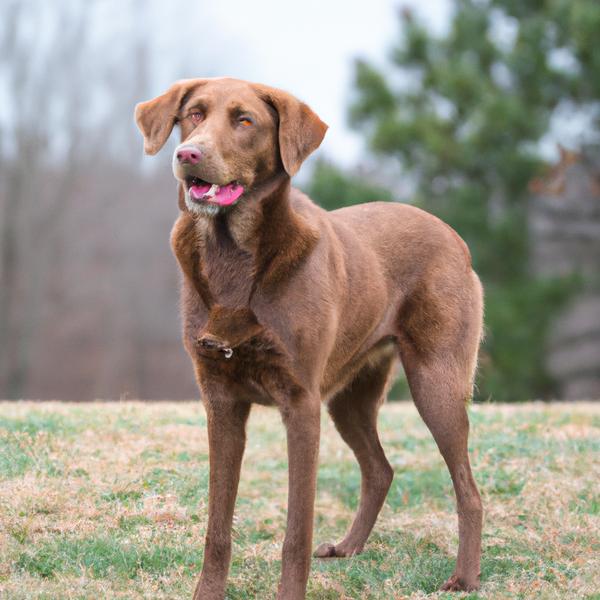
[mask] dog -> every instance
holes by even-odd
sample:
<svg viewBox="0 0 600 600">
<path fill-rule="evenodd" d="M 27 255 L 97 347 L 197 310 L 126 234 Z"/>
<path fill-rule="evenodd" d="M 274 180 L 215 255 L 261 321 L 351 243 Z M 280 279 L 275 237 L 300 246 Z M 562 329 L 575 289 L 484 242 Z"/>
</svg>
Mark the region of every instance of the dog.
<svg viewBox="0 0 600 600">
<path fill-rule="evenodd" d="M 338 544 L 322 543 L 313 555 L 320 558 L 353 556 L 363 550 L 392 482 L 393 472 L 379 441 L 376 419 L 395 365 L 401 360 L 417 410 L 430 430 L 449 469 L 457 501 L 459 544 L 455 570 L 441 590 L 473 590 L 479 586 L 482 518 L 482 504 L 470 467 L 467 444 L 469 424 L 466 406 L 471 397 L 482 328 L 483 292 L 465 243 L 446 223 L 414 206 L 389 202 L 375 202 L 326 212 L 290 184 L 305 159 L 319 146 L 328 128 L 308 106 L 283 90 L 230 78 L 180 80 L 157 98 L 136 105 L 135 117 L 148 155 L 158 153 L 177 123 L 182 138 L 173 155 L 173 172 L 177 180 L 180 214 L 171 233 L 171 246 L 182 272 L 183 341 L 194 367 L 207 418 L 210 469 L 207 531 L 203 566 L 194 594 L 194 600 L 223 600 L 231 555 L 231 529 L 245 439 L 245 427 L 252 403 L 277 406 L 286 429 L 289 464 L 289 499 L 278 600 L 304 599 L 310 569 L 321 406 L 325 405 L 339 433 L 353 451 L 360 466 L 362 481 L 358 512 L 346 536 Z"/>
</svg>

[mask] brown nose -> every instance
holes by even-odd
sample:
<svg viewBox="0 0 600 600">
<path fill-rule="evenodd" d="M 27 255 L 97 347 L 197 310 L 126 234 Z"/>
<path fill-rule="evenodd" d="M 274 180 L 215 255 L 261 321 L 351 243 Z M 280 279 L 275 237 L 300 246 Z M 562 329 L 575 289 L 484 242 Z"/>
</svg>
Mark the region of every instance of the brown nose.
<svg viewBox="0 0 600 600">
<path fill-rule="evenodd" d="M 197 148 L 190 146 L 186 146 L 179 149 L 176 153 L 176 157 L 178 161 L 182 164 L 187 163 L 194 164 L 198 163 L 201 157 L 201 153 Z"/>
</svg>

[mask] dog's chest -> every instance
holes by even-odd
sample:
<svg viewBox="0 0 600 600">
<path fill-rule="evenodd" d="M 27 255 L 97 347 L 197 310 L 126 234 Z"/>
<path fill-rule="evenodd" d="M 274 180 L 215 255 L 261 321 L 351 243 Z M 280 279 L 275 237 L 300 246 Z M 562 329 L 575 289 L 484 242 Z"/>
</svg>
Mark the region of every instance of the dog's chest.
<svg viewBox="0 0 600 600">
<path fill-rule="evenodd" d="M 273 331 L 259 323 L 254 313 L 247 307 L 236 309 L 217 306 L 209 312 L 208 319 L 193 341 L 195 357 L 199 364 L 200 376 L 225 387 L 249 401 L 264 404 L 277 404 L 303 392 L 293 372 L 291 359 L 283 343 Z"/>
<path fill-rule="evenodd" d="M 241 306 L 247 304 L 250 297 L 255 269 L 254 257 L 248 252 L 236 245 L 231 238 L 228 231 L 216 228 L 213 235 L 205 239 L 201 257 L 201 273 L 208 285 L 213 301 L 226 306 Z"/>
</svg>

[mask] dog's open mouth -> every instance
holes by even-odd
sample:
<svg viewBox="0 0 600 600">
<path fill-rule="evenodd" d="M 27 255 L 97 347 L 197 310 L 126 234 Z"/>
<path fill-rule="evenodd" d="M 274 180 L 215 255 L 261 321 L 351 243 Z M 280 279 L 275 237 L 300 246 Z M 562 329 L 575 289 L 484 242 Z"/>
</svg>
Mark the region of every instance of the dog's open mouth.
<svg viewBox="0 0 600 600">
<path fill-rule="evenodd" d="M 187 189 L 191 200 L 197 204 L 207 202 L 223 206 L 228 206 L 237 201 L 244 191 L 244 187 L 236 182 L 234 182 L 221 186 L 208 182 L 196 177 L 190 177 L 186 179 Z"/>
</svg>

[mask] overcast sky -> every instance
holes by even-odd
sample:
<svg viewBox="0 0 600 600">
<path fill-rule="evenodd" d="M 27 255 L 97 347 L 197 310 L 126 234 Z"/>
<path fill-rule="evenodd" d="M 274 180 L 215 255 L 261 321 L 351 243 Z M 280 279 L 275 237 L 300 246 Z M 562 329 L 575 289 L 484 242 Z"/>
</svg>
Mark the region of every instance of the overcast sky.
<svg viewBox="0 0 600 600">
<path fill-rule="evenodd" d="M 346 121 L 353 88 L 353 60 L 359 57 L 383 66 L 391 48 L 399 42 L 399 9 L 409 7 L 437 33 L 447 30 L 451 16 L 452 0 L 226 0 L 98 0 L 86 6 L 91 8 L 91 43 L 101 62 L 104 53 L 125 62 L 131 60 L 132 39 L 144 37 L 153 54 L 150 95 L 159 95 L 178 78 L 227 75 L 259 82 L 288 90 L 309 104 L 330 127 L 318 156 L 331 158 L 336 163 L 349 167 L 364 161 L 365 153 L 359 136 L 350 131 Z M 584 137 L 589 119 L 572 114 L 572 107 L 566 107 L 566 113 L 557 115 L 540 147 L 546 158 L 554 159 L 558 142 L 576 148 Z M 28 31 L 36 48 L 44 46 L 44 35 L 49 15 L 40 10 Z M 13 117 L 5 102 L 7 80 L 0 79 L 0 124 L 10 122 Z M 53 1 L 38 0 L 46 12 L 53 13 Z M 86 0 L 54 0 L 54 2 L 70 2 L 74 9 Z"/>
<path fill-rule="evenodd" d="M 366 57 L 378 63 L 383 63 L 390 47 L 398 38 L 398 9 L 409 5 L 438 31 L 448 23 L 450 6 L 449 0 L 310 0 L 288 2 L 281 0 L 254 0 L 248 3 L 237 0 L 217 0 L 210 2 L 163 2 L 155 4 L 153 34 L 158 54 L 184 56 L 186 66 L 180 76 L 208 76 L 227 75 L 260 82 L 288 90 L 309 104 L 330 127 L 320 153 L 348 167 L 360 159 L 361 145 L 358 137 L 350 132 L 346 124 L 347 107 L 352 84 L 354 57 Z M 157 75 L 154 92 L 158 93 L 170 83 L 171 72 L 167 70 Z M 172 36 L 172 29 L 164 24 L 177 23 L 178 36 Z"/>
</svg>

